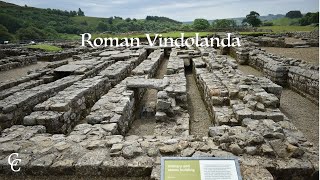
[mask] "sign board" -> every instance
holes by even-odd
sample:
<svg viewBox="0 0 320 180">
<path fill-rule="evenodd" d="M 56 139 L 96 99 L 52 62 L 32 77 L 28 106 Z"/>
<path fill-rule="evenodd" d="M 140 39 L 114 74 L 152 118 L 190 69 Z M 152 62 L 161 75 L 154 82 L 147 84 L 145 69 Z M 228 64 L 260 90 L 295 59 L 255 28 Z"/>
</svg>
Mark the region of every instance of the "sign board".
<svg viewBox="0 0 320 180">
<path fill-rule="evenodd" d="M 242 180 L 240 172 L 240 169 L 238 161 L 236 158 L 226 158 L 204 157 L 161 157 L 161 180 Z"/>
</svg>

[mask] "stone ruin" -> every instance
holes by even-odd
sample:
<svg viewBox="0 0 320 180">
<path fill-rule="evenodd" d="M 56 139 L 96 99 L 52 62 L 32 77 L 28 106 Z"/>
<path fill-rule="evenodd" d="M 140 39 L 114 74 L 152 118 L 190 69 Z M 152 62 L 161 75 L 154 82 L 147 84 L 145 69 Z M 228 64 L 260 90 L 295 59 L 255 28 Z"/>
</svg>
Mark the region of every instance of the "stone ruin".
<svg viewBox="0 0 320 180">
<path fill-rule="evenodd" d="M 160 157 L 165 156 L 188 157 L 237 157 L 240 163 L 243 179 L 312 179 L 318 172 L 318 150 L 279 109 L 282 86 L 288 86 L 300 92 L 315 97 L 318 93 L 318 68 L 296 60 L 275 56 L 260 50 L 249 40 L 243 39 L 244 47 L 225 50 L 232 56 L 218 54 L 215 48 L 164 48 L 143 46 L 139 48 L 110 48 L 74 51 L 67 55 L 60 54 L 48 55 L 55 60 L 71 56 L 73 60 L 53 61 L 43 68 L 30 72 L 27 76 L 0 84 L 0 173 L 5 176 L 17 175 L 42 176 L 54 175 L 120 177 L 145 177 L 149 179 L 160 179 Z M 211 125 L 202 130 L 207 131 L 207 136 L 200 136 L 190 130 L 191 123 L 188 108 L 188 95 L 186 75 L 187 71 L 193 76 L 211 120 Z M 128 134 L 139 115 L 155 119 L 156 124 L 152 135 L 139 134 L 134 136 Z M 238 64 L 248 64 L 264 72 L 266 77 L 256 77 L 252 75 L 244 75 L 238 68 Z M 19 153 L 21 172 L 13 174 L 7 161 L 8 156 L 14 152 Z M 140 108 L 141 100 L 150 88 L 156 91 L 153 105 L 141 104 L 145 108 Z M 162 78 L 156 78 L 157 71 L 164 67 L 166 71 Z M 7 57 L 5 62 L 14 61 L 18 57 Z M 19 58 L 28 59 L 28 54 Z"/>
</svg>

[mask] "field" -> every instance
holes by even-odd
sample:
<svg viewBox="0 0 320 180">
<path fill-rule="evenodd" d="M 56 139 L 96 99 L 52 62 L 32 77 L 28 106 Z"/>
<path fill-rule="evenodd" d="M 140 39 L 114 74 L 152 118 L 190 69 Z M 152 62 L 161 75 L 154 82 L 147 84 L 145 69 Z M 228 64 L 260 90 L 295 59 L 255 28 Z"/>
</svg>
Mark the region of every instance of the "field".
<svg viewBox="0 0 320 180">
<path fill-rule="evenodd" d="M 36 45 L 31 45 L 27 46 L 27 48 L 36 49 L 40 49 L 45 51 L 52 52 L 60 51 L 63 49 L 61 48 L 56 46 L 45 44 L 38 44 Z"/>
<path fill-rule="evenodd" d="M 263 30 L 268 30 L 268 29 L 273 31 L 274 32 L 278 33 L 280 32 L 284 32 L 301 31 L 311 31 L 315 29 L 317 27 L 311 26 L 265 26 L 257 28 Z"/>
</svg>

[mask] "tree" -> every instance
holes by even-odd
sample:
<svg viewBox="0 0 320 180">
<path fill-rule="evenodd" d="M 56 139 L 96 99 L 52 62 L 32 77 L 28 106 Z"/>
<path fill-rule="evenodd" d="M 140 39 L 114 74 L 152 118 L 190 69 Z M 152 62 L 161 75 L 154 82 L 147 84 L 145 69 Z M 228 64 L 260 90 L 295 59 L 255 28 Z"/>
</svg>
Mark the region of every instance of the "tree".
<svg viewBox="0 0 320 180">
<path fill-rule="evenodd" d="M 18 36 L 20 40 L 34 40 L 45 39 L 46 37 L 44 32 L 37 28 L 30 26 L 26 28 L 20 28 L 17 32 L 17 36 Z"/>
<path fill-rule="evenodd" d="M 194 29 L 199 30 L 204 30 L 208 29 L 210 25 L 208 21 L 205 19 L 195 19 L 193 23 L 193 25 Z"/>
<path fill-rule="evenodd" d="M 80 16 L 85 16 L 83 11 L 79 8 L 77 13 L 79 17 Z"/>
<path fill-rule="evenodd" d="M 109 29 L 108 30 L 108 25 L 106 23 L 100 22 L 97 26 L 97 28 L 96 29 L 101 32 L 108 31 Z"/>
<path fill-rule="evenodd" d="M 13 33 L 17 31 L 18 29 L 22 27 L 22 23 L 21 20 L 10 15 L 4 14 L 0 14 L 0 24 L 1 24 L 7 28 L 8 32 Z"/>
<path fill-rule="evenodd" d="M 254 27 L 257 27 L 262 24 L 261 20 L 259 18 L 260 15 L 258 15 L 260 14 L 254 11 L 251 11 L 250 14 L 246 15 L 246 17 L 242 22 L 243 24 L 247 23 Z"/>
<path fill-rule="evenodd" d="M 303 16 L 300 11 L 296 10 L 294 11 L 289 11 L 288 14 L 287 12 L 285 17 L 292 18 L 302 18 Z"/>
<path fill-rule="evenodd" d="M 304 17 L 299 20 L 299 24 L 303 26 L 313 24 L 318 24 L 319 22 L 319 12 L 314 13 L 308 12 Z"/>
<path fill-rule="evenodd" d="M 3 41 L 10 41 L 14 39 L 12 35 L 8 32 L 8 30 L 5 26 L 1 25 L 0 26 L 0 43 L 3 43 Z"/>
<path fill-rule="evenodd" d="M 236 23 L 235 21 L 231 19 L 232 20 L 225 19 L 221 19 L 219 20 L 215 20 L 212 24 L 213 27 L 216 28 L 229 28 L 236 27 Z"/>
</svg>

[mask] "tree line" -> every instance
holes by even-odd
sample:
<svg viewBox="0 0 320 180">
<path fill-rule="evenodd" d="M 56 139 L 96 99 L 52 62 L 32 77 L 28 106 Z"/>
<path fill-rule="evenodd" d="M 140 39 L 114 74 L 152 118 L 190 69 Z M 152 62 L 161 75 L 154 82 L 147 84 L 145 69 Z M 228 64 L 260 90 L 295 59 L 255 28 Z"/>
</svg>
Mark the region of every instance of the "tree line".
<svg viewBox="0 0 320 180">
<path fill-rule="evenodd" d="M 84 12 L 80 8 L 76 11 L 65 11 L 54 9 L 43 9 L 24 6 L 6 6 L 5 2 L 0 2 L 0 41 L 9 40 L 25 40 L 48 39 L 55 39 L 60 38 L 65 34 L 69 34 L 78 35 L 85 32 L 96 33 L 117 33 L 140 32 L 146 32 L 150 33 L 157 32 L 182 31 L 213 31 L 216 29 L 236 28 L 245 26 L 256 27 L 267 24 L 259 19 L 259 13 L 252 11 L 247 15 L 239 26 L 234 19 L 223 19 L 215 20 L 210 24 L 208 20 L 199 18 L 194 20 L 192 24 L 185 24 L 166 17 L 152 16 L 148 16 L 144 19 L 126 18 L 115 16 L 107 18 L 100 18 L 86 17 Z M 307 25 L 319 22 L 319 13 L 308 13 L 303 16 L 300 11 L 294 11 L 292 12 L 288 12 L 286 16 L 290 18 L 295 18 L 300 17 L 300 25 Z"/>
</svg>

